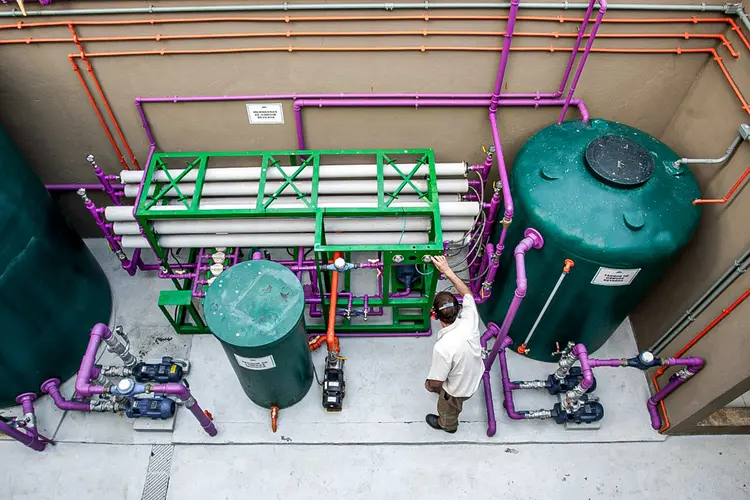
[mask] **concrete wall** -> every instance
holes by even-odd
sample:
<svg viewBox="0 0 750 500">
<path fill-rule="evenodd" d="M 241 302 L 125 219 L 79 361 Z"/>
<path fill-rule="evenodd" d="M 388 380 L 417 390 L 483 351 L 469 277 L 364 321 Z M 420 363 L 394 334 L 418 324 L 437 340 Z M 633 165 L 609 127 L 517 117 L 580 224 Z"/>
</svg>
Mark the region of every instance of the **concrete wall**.
<svg viewBox="0 0 750 500">
<path fill-rule="evenodd" d="M 693 242 L 631 318 L 641 347 L 647 347 L 672 325 L 702 294 L 750 245 L 750 231 L 747 217 L 750 212 L 750 198 L 746 187 L 739 192 L 730 204 L 705 206 L 701 226 Z M 679 390 L 667 400 L 666 406 L 675 433 L 700 431 L 695 424 L 750 389 L 750 300 L 746 300 L 685 355 L 705 357 L 709 362 L 685 390 Z M 733 93 L 725 91 L 725 78 L 713 64 L 707 64 L 661 138 L 681 154 L 691 157 L 720 157 L 735 136 L 739 124 L 750 122 Z M 750 164 L 750 144 L 744 143 L 726 166 L 697 166 L 692 168 L 700 181 L 704 198 L 721 198 Z M 675 353 L 750 287 L 750 274 L 745 274 L 668 346 L 663 354 L 669 356 Z M 724 61 L 740 89 L 750 93 L 750 66 L 741 59 Z"/>
<path fill-rule="evenodd" d="M 128 141 L 141 162 L 145 161 L 148 145 L 132 101 L 135 96 L 332 92 L 491 92 L 500 55 L 496 52 L 446 52 L 314 53 L 268 53 L 92 58 L 92 64 Z M 0 124 L 7 130 L 37 173 L 47 183 L 93 182 L 85 156 L 93 151 L 103 168 L 115 174 L 121 168 L 66 56 L 76 49 L 72 43 L 3 46 L 0 61 Z M 441 161 L 481 161 L 481 146 L 491 144 L 485 110 L 479 109 L 329 109 L 304 111 L 308 148 L 391 147 L 432 147 Z M 593 116 L 621 121 L 661 136 L 709 56 L 703 54 L 661 55 L 592 54 L 576 95 L 584 98 Z M 161 149 L 199 150 L 293 148 L 296 144 L 290 104 L 285 105 L 285 125 L 249 126 L 243 102 L 224 104 L 159 104 L 146 107 Z M 79 26 L 80 37 L 169 34 L 310 31 L 450 30 L 503 31 L 505 21 L 432 21 L 338 22 L 169 24 L 154 26 Z M 392 37 L 328 37 L 149 42 L 83 43 L 87 52 L 159 49 L 288 46 L 374 46 L 465 45 L 499 47 L 501 37 L 406 36 Z M 505 92 L 556 91 L 569 53 L 513 52 L 508 70 Z M 517 150 L 530 135 L 556 118 L 557 109 L 510 109 L 499 112 L 500 126 L 510 165 Z M 717 25 L 652 25 L 604 24 L 602 33 L 650 33 L 714 32 Z M 622 40 L 600 39 L 595 47 L 637 47 L 660 48 L 716 46 L 713 41 L 676 39 Z M 0 30 L 0 39 L 71 37 L 67 26 L 47 28 Z M 87 236 L 96 234 L 76 195 L 60 195 L 60 200 L 76 227 Z M 576 33 L 578 23 L 518 21 L 517 31 Z M 516 37 L 514 46 L 572 46 L 573 39 Z M 436 15 L 506 15 L 507 11 L 429 11 Z M 555 11 L 523 10 L 521 14 L 581 17 L 584 11 Z M 55 3 L 56 8 L 113 6 L 109 1 Z M 380 15 L 384 12 L 340 11 L 328 15 Z M 639 17 L 639 13 L 613 12 L 608 17 Z M 391 15 L 424 15 L 424 11 L 397 11 Z M 149 3 L 117 1 L 118 8 Z M 161 1 L 158 6 L 181 5 L 189 2 Z M 281 17 L 289 13 L 273 12 L 252 15 Z M 298 16 L 327 15 L 322 12 L 300 12 Z M 102 18 L 87 16 L 87 22 Z"/>
</svg>

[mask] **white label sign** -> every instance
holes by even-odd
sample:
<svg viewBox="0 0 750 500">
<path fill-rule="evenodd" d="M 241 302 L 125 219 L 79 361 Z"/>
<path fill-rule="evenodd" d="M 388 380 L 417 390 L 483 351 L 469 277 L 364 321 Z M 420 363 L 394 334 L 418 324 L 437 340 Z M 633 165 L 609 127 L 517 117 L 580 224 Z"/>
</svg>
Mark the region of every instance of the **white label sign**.
<svg viewBox="0 0 750 500">
<path fill-rule="evenodd" d="M 248 358 L 244 357 L 234 354 L 235 359 L 240 366 L 246 369 L 253 370 L 268 370 L 276 367 L 274 359 L 272 355 L 267 356 L 259 358 Z"/>
<path fill-rule="evenodd" d="M 642 269 L 614 269 L 612 268 L 600 267 L 591 282 L 592 284 L 606 286 L 621 286 L 630 285 L 638 273 Z"/>
<path fill-rule="evenodd" d="M 248 103 L 246 106 L 249 122 L 251 124 L 283 124 L 284 122 L 283 108 L 281 103 L 259 104 L 252 104 Z"/>
</svg>

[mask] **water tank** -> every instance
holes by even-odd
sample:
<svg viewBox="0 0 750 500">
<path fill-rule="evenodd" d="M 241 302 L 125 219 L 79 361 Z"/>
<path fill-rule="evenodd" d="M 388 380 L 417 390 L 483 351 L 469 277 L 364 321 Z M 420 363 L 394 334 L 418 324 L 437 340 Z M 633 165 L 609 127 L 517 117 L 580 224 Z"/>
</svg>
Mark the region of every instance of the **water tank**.
<svg viewBox="0 0 750 500">
<path fill-rule="evenodd" d="M 527 253 L 528 293 L 509 332 L 517 349 L 538 322 L 528 346 L 530 358 L 554 362 L 553 351 L 570 341 L 585 344 L 591 353 L 602 346 L 689 241 L 698 227 L 701 210 L 691 202 L 700 197 L 698 185 L 689 168 L 675 169 L 672 165 L 679 157 L 663 143 L 643 132 L 615 122 L 593 118 L 589 125 L 575 120 L 545 128 L 529 139 L 517 155 L 511 174 L 511 185 L 516 211 L 509 233 L 499 275 L 489 301 L 481 307 L 482 319 L 499 323 L 507 310 L 515 289 L 515 268 L 512 261 L 513 248 L 520 239 L 522 228 L 532 227 L 540 231 L 545 240 L 544 249 Z M 574 262 L 542 316 L 542 310 L 563 273 L 566 258 Z M 495 241 L 501 227 L 495 227 Z"/>
<path fill-rule="evenodd" d="M 303 319 L 304 303 L 304 293 L 302 285 L 296 275 L 281 264 L 266 260 L 252 260 L 235 265 L 221 273 L 209 287 L 205 298 L 204 309 L 207 325 L 221 344 L 247 396 L 257 405 L 268 408 L 275 406 L 282 408 L 294 405 L 306 395 L 312 383 L 313 367 Z"/>
<path fill-rule="evenodd" d="M 51 377 L 66 378 L 76 373 L 88 343 L 90 329 L 97 323 L 109 323 L 112 305 L 109 285 L 103 272 L 79 236 L 73 231 L 40 181 L 29 168 L 4 131 L 0 130 L 0 170 L 4 178 L 0 185 L 0 382 L 0 407 L 14 405 L 14 397 L 23 392 L 39 392 L 39 385 Z"/>
</svg>

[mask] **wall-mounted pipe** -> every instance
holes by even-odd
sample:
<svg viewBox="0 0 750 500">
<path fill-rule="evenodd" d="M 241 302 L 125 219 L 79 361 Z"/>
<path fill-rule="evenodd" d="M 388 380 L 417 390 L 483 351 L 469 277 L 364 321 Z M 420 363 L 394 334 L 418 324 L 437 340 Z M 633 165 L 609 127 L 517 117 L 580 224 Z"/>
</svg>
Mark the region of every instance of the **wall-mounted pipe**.
<svg viewBox="0 0 750 500">
<path fill-rule="evenodd" d="M 310 11 L 363 10 L 384 10 L 389 11 L 400 10 L 481 9 L 499 9 L 506 10 L 511 7 L 512 3 L 480 2 L 434 2 L 427 1 L 412 3 L 367 3 L 345 4 L 296 4 L 290 3 L 262 5 L 226 5 L 161 7 L 155 6 L 142 7 L 52 10 L 27 10 L 24 15 L 34 17 L 57 16 L 143 14 L 180 13 L 225 12 Z M 706 12 L 728 13 L 737 11 L 735 4 L 711 5 L 702 3 L 677 5 L 661 4 L 618 4 L 611 6 L 612 10 L 655 11 Z M 527 9 L 560 10 L 585 9 L 589 6 L 585 3 L 553 2 L 541 2 L 539 3 L 521 3 L 520 8 Z M 13 9 L 9 11 L 0 12 L 0 17 L 23 17 L 21 10 Z"/>
<path fill-rule="evenodd" d="M 648 350 L 657 355 L 661 353 L 670 343 L 703 313 L 707 307 L 711 304 L 730 286 L 745 272 L 750 268 L 750 248 L 748 248 L 743 253 L 688 309 L 671 327 L 654 342 L 649 346 Z"/>
<path fill-rule="evenodd" d="M 678 352 L 675 357 L 682 355 L 699 341 L 727 317 L 743 302 L 750 296 L 750 289 L 746 289 L 744 293 L 733 302 L 728 308 L 723 310 L 720 314 Z M 671 425 L 663 398 L 669 393 L 663 395 L 658 401 L 664 417 L 664 424 L 658 431 L 662 433 L 669 429 Z M 658 382 L 658 378 L 663 374 L 666 368 L 663 365 L 654 375 L 651 380 L 657 394 L 662 394 L 667 387 L 660 389 Z M 691 376 L 683 372 L 684 377 L 677 373 L 675 378 L 686 378 Z M 670 392 L 676 388 L 676 386 L 671 388 Z M 670 383 L 676 380 L 672 378 Z"/>
<path fill-rule="evenodd" d="M 564 121 L 570 102 L 574 94 L 584 68 L 585 63 L 590 53 L 598 31 L 604 16 L 607 10 L 607 0 L 598 0 L 599 4 L 599 10 L 594 24 L 591 31 L 585 48 L 574 77 L 572 81 L 563 107 L 557 123 L 560 124 Z M 589 18 L 590 11 L 589 9 L 581 27 L 581 31 L 585 31 L 585 25 Z M 592 10 L 595 0 L 591 0 L 590 8 Z M 573 54 L 577 53 L 578 47 L 573 48 Z"/>
<path fill-rule="evenodd" d="M 723 164 L 730 159 L 737 149 L 742 141 L 750 138 L 750 125 L 746 124 L 740 124 L 738 131 L 737 136 L 726 150 L 725 154 L 718 158 L 711 159 L 707 158 L 681 158 L 674 162 L 672 166 L 676 169 L 680 169 L 682 164 L 699 164 L 706 165 Z"/>
<path fill-rule="evenodd" d="M 733 185 L 729 190 L 725 196 L 719 199 L 697 199 L 692 202 L 693 205 L 704 204 L 724 204 L 728 202 L 750 174 L 750 167 L 748 167 L 739 178 Z"/>
</svg>

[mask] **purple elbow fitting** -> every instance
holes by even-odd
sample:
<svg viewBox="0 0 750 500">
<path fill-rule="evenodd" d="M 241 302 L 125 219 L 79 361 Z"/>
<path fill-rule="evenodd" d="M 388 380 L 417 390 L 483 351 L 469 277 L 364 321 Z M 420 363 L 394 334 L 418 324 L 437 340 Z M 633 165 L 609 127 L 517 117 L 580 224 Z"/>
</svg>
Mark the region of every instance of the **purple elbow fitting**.
<svg viewBox="0 0 750 500">
<path fill-rule="evenodd" d="M 91 407 L 90 403 L 71 401 L 65 399 L 60 392 L 60 387 L 61 381 L 55 377 L 44 382 L 41 386 L 41 390 L 45 393 L 49 394 L 58 408 L 67 411 L 83 411 L 87 412 L 91 411 Z"/>
</svg>

